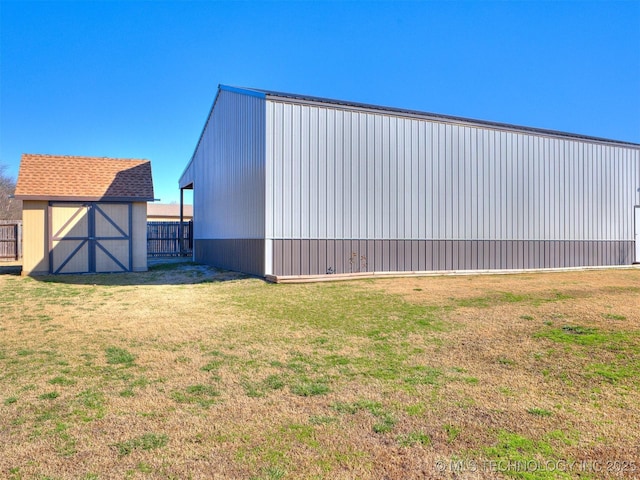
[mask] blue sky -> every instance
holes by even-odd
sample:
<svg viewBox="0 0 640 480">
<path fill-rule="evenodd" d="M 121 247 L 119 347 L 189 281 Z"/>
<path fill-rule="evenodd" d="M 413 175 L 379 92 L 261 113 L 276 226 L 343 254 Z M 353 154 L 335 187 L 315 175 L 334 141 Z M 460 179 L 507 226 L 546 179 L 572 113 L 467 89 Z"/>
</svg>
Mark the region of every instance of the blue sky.
<svg viewBox="0 0 640 480">
<path fill-rule="evenodd" d="M 45 153 L 151 159 L 156 196 L 166 203 L 180 198 L 177 182 L 194 149 L 220 83 L 332 98 L 565 131 L 640 143 L 640 1 L 562 2 L 239 2 L 171 1 L 37 2 L 0 0 L 0 162 L 16 178 L 21 153 Z"/>
</svg>

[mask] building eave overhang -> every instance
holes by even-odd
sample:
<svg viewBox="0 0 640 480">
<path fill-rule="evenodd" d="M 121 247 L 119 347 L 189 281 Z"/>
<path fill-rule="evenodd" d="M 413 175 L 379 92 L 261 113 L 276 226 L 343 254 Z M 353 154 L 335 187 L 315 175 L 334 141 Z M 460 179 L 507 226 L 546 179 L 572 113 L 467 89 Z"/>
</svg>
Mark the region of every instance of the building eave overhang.
<svg viewBox="0 0 640 480">
<path fill-rule="evenodd" d="M 64 202 L 76 203 L 81 202 L 130 203 L 149 202 L 153 202 L 155 198 L 143 197 L 81 197 L 59 196 L 37 195 L 16 195 L 15 198 L 25 201 L 41 201 Z"/>
</svg>

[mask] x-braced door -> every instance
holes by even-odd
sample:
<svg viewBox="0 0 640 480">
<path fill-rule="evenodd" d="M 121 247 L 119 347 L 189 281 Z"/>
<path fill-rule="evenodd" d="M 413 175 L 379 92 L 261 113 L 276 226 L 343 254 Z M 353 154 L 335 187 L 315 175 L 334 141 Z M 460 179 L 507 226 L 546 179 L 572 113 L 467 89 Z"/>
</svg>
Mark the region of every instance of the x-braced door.
<svg viewBox="0 0 640 480">
<path fill-rule="evenodd" d="M 132 267 L 132 204 L 106 203 L 49 203 L 49 253 L 51 273 L 98 273 L 131 271 Z"/>
</svg>

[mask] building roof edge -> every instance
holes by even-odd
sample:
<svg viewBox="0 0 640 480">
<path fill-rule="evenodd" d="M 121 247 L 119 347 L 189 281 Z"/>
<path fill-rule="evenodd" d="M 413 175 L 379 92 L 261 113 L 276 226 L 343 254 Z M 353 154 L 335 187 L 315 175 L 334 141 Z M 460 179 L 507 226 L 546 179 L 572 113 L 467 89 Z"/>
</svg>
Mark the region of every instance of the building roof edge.
<svg viewBox="0 0 640 480">
<path fill-rule="evenodd" d="M 345 108 L 352 108 L 416 117 L 432 120 L 459 123 L 517 131 L 525 133 L 531 133 L 604 143 L 608 143 L 640 148 L 640 144 L 631 142 L 549 129 L 512 124 L 457 116 L 440 114 L 416 110 L 339 100 L 321 97 L 280 92 L 268 90 L 239 88 L 238 91 L 249 92 L 259 92 L 265 95 L 267 99 L 295 101 L 310 103 L 333 105 Z"/>
</svg>

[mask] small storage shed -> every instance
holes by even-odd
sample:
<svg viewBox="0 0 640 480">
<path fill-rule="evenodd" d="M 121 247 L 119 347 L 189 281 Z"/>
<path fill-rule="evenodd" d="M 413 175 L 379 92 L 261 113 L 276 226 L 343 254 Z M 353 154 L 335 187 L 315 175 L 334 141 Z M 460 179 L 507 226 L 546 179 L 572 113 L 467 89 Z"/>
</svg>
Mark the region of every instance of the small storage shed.
<svg viewBox="0 0 640 480">
<path fill-rule="evenodd" d="M 335 274 L 479 270 L 517 270 L 622 265 L 640 262 L 640 144 L 514 125 L 272 91 L 220 86 L 197 146 L 178 183 L 181 189 L 194 189 L 194 260 L 278 280 L 288 277 Z"/>
<path fill-rule="evenodd" d="M 23 275 L 40 274 L 126 272 L 147 270 L 146 224 L 147 201 L 153 201 L 153 186 L 150 161 L 146 160 L 95 157 L 23 154 L 14 196 L 23 200 Z"/>
</svg>

